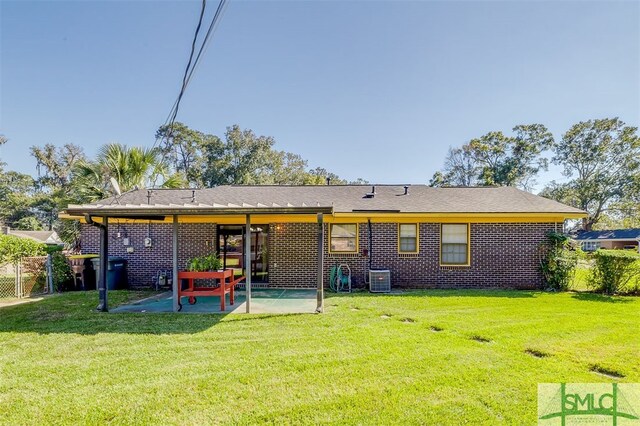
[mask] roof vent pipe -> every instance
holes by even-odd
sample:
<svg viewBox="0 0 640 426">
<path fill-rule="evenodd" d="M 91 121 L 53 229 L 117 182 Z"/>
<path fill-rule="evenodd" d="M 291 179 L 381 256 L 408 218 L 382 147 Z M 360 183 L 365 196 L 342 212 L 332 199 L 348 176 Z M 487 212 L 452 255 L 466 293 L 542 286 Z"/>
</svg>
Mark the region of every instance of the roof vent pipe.
<svg viewBox="0 0 640 426">
<path fill-rule="evenodd" d="M 375 187 L 376 186 L 372 186 L 372 188 L 371 193 L 375 195 L 376 194 Z"/>
<path fill-rule="evenodd" d="M 330 177 L 326 177 L 326 184 L 328 187 L 331 183 L 331 179 Z"/>
<path fill-rule="evenodd" d="M 410 186 L 406 185 L 404 187 L 404 195 L 408 195 L 408 191 L 409 187 Z"/>
<path fill-rule="evenodd" d="M 194 203 L 196 202 L 196 191 L 194 190 L 192 190 L 192 198 L 191 202 Z"/>
</svg>

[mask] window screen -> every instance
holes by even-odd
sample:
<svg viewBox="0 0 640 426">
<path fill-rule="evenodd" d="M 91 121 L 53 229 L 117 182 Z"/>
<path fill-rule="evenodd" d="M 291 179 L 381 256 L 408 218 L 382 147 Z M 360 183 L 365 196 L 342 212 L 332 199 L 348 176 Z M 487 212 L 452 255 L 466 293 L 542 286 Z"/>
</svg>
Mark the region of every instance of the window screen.
<svg viewBox="0 0 640 426">
<path fill-rule="evenodd" d="M 357 224 L 331 224 L 330 233 L 330 247 L 332 252 L 357 252 Z"/>
<path fill-rule="evenodd" d="M 441 247 L 441 264 L 468 264 L 468 224 L 442 224 Z"/>
<path fill-rule="evenodd" d="M 399 252 L 410 252 L 414 253 L 417 252 L 417 224 L 399 224 Z"/>
</svg>

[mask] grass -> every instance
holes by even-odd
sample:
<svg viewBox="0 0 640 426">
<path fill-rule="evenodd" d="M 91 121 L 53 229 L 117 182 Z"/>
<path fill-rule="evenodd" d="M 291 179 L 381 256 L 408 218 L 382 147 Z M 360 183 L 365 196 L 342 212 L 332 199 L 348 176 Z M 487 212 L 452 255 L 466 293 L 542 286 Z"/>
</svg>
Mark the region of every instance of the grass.
<svg viewBox="0 0 640 426">
<path fill-rule="evenodd" d="M 419 291 L 396 295 L 353 294 L 327 297 L 324 315 L 261 315 L 95 314 L 96 292 L 59 294 L 39 302 L 0 309 L 0 422 L 6 424 L 253 424 L 257 423 L 414 424 L 536 424 L 538 382 L 640 382 L 638 325 L 640 321 L 640 299 L 631 297 L 605 297 L 593 294 L 466 290 L 462 291 Z M 111 292 L 113 305 L 146 295 L 132 292 Z"/>
</svg>

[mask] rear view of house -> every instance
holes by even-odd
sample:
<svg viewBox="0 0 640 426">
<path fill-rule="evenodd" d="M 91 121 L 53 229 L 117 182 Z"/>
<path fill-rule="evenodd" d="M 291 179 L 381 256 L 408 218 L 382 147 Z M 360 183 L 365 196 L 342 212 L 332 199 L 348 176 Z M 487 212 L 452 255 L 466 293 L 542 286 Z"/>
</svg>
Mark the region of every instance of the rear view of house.
<svg viewBox="0 0 640 426">
<path fill-rule="evenodd" d="M 331 268 L 337 265 L 349 266 L 354 287 L 366 287 L 370 270 L 389 270 L 392 287 L 437 288 L 535 288 L 541 284 L 538 251 L 548 232 L 562 232 L 564 219 L 584 217 L 583 211 L 511 187 L 433 188 L 422 185 L 401 186 L 395 185 L 329 185 L 325 186 L 222 186 L 210 189 L 138 190 L 92 204 L 69 206 L 64 217 L 88 218 L 93 221 L 108 221 L 109 253 L 128 259 L 130 284 L 134 286 L 153 286 L 162 271 L 172 271 L 173 241 L 178 242 L 177 267 L 182 269 L 190 257 L 217 252 L 227 268 L 250 270 L 253 285 L 276 287 L 315 287 L 320 264 L 327 284 Z M 99 234 L 97 228 L 85 223 L 82 228 L 82 252 L 97 253 L 99 249 Z M 247 224 L 250 228 L 250 257 L 246 252 Z M 318 232 L 324 240 L 322 253 L 318 252 Z M 173 221 L 177 226 L 177 239 L 172 238 Z"/>
</svg>

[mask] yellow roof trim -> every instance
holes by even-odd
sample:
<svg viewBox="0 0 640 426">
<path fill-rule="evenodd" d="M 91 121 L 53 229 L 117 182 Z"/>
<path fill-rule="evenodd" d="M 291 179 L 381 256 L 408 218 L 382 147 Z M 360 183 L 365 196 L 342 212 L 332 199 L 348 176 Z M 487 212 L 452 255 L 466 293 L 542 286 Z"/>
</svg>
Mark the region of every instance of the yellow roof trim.
<svg viewBox="0 0 640 426">
<path fill-rule="evenodd" d="M 566 219 L 577 219 L 587 216 L 583 214 L 564 213 L 380 213 L 372 212 L 368 214 L 357 211 L 357 213 L 334 213 L 333 215 L 325 214 L 324 221 L 328 223 L 364 223 L 370 220 L 374 223 L 453 223 L 462 221 L 470 223 L 545 223 L 562 222 Z M 259 215 L 251 215 L 251 222 L 257 224 L 282 223 L 316 223 L 318 217 L 314 214 L 275 214 Z M 245 215 L 178 215 L 179 223 L 202 223 L 241 224 L 245 223 Z M 148 219 L 118 219 L 110 218 L 109 223 L 149 223 Z M 83 217 L 69 215 L 62 213 L 59 218 L 64 219 L 85 221 Z M 172 215 L 166 215 L 164 221 L 150 221 L 154 223 L 172 223 Z M 101 221 L 100 216 L 93 216 L 94 220 Z"/>
</svg>

